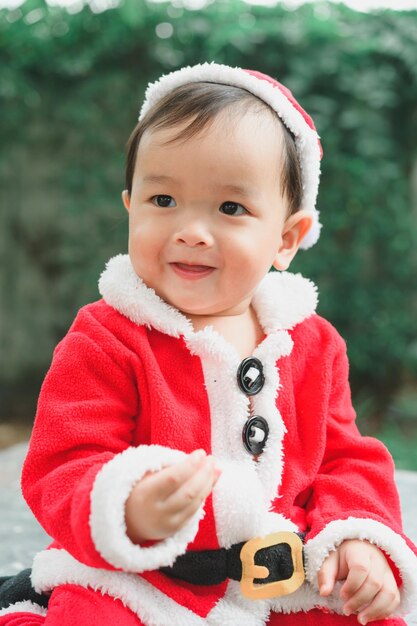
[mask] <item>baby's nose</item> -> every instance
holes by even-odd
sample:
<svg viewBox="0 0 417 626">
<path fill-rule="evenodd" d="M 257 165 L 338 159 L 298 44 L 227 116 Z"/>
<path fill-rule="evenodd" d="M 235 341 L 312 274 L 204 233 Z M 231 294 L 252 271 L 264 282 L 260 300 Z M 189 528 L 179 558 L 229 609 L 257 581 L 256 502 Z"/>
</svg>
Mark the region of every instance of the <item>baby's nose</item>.
<svg viewBox="0 0 417 626">
<path fill-rule="evenodd" d="M 175 235 L 175 241 L 181 244 L 185 244 L 189 246 L 212 246 L 214 241 L 213 235 L 207 224 L 201 221 L 190 220 L 183 223 L 177 231 Z"/>
</svg>

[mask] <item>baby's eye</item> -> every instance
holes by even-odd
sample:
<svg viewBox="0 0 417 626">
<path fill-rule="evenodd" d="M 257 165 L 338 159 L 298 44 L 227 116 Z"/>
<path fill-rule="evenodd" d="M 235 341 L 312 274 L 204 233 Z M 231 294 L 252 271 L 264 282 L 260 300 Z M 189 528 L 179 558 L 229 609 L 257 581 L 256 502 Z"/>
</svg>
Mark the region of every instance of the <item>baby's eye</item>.
<svg viewBox="0 0 417 626">
<path fill-rule="evenodd" d="M 152 202 L 158 206 L 161 207 L 171 207 L 176 206 L 175 200 L 169 195 L 156 195 L 151 198 Z"/>
<path fill-rule="evenodd" d="M 229 201 L 223 203 L 220 207 L 220 211 L 227 215 L 234 216 L 244 215 L 245 214 L 249 212 L 241 205 L 235 202 Z"/>
</svg>

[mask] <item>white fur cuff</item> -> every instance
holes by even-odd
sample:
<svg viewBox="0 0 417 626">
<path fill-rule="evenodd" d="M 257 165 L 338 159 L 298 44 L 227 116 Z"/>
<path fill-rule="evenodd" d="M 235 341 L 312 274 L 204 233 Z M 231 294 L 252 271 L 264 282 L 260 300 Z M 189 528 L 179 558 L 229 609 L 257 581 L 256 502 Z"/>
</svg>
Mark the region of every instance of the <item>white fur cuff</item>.
<svg viewBox="0 0 417 626">
<path fill-rule="evenodd" d="M 149 547 L 142 547 L 131 542 L 126 533 L 125 516 L 125 504 L 134 485 L 149 471 L 157 471 L 165 467 L 182 461 L 186 456 L 184 452 L 157 445 L 142 446 L 135 448 L 129 448 L 116 456 L 101 469 L 97 475 L 91 495 L 91 508 L 90 523 L 92 539 L 99 553 L 111 565 L 126 572 L 140 572 L 157 569 L 163 566 L 171 566 L 177 557 L 185 552 L 188 544 L 193 540 L 197 532 L 199 523 L 204 514 L 203 505 L 176 534 Z"/>
<path fill-rule="evenodd" d="M 417 557 L 409 547 L 403 537 L 384 524 L 371 519 L 361 519 L 351 517 L 345 520 L 338 520 L 331 522 L 315 537 L 305 545 L 306 563 L 306 576 L 313 587 L 317 590 L 317 573 L 326 557 L 344 541 L 351 539 L 365 540 L 375 545 L 385 552 L 394 562 L 400 573 L 403 583 L 400 589 L 401 603 L 396 614 L 403 615 L 409 612 L 417 602 Z"/>
</svg>

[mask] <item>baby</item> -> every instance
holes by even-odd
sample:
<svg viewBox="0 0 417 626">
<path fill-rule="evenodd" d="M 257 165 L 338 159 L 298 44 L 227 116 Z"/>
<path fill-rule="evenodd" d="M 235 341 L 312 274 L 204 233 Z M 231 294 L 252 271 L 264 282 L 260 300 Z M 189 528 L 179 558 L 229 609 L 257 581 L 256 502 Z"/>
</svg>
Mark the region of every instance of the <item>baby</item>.
<svg viewBox="0 0 417 626">
<path fill-rule="evenodd" d="M 23 492 L 36 517 L 54 540 L 50 547 L 35 557 L 31 582 L 42 598 L 51 593 L 47 609 L 27 600 L 0 610 L 0 626 L 36 625 L 223 626 L 377 624 L 391 626 L 405 624 L 400 617 L 417 597 L 417 550 L 403 534 L 391 458 L 380 442 L 359 435 L 350 398 L 345 344 L 333 327 L 316 313 L 316 287 L 304 277 L 286 272 L 299 248 L 308 248 L 317 241 L 320 230 L 316 205 L 322 151 L 314 123 L 286 87 L 264 74 L 211 63 L 188 67 L 162 77 L 148 88 L 139 121 L 130 138 L 123 202 L 129 214 L 129 254 L 111 258 L 99 282 L 102 299 L 81 309 L 67 335 L 58 346 L 40 395 L 36 420 L 22 479 Z"/>
</svg>

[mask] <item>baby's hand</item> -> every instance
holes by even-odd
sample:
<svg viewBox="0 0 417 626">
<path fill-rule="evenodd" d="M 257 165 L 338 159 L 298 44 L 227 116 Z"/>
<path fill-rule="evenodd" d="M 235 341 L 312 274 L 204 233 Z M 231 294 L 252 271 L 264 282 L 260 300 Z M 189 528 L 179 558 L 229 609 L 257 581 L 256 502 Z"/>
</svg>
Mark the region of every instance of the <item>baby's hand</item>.
<svg viewBox="0 0 417 626">
<path fill-rule="evenodd" d="M 399 605 L 400 596 L 396 582 L 389 565 L 382 551 L 366 541 L 354 540 L 349 540 L 344 542 L 334 551 L 325 560 L 318 574 L 318 583 L 321 596 L 327 596 L 332 593 L 336 581 L 345 580 L 340 592 L 340 596 L 345 603 L 343 609 L 346 616 L 358 612 L 358 621 L 362 624 L 379 619 L 383 619 L 391 615 Z"/>
<path fill-rule="evenodd" d="M 181 528 L 192 516 L 210 493 L 220 474 L 219 470 L 215 467 L 213 458 L 206 455 L 203 450 L 196 450 L 180 463 L 167 467 L 157 472 L 149 473 L 136 483 L 126 503 L 125 512 L 125 517 L 128 536 L 132 542 L 137 544 L 149 540 L 159 540 L 171 536 Z"/>
</svg>

